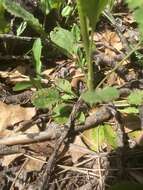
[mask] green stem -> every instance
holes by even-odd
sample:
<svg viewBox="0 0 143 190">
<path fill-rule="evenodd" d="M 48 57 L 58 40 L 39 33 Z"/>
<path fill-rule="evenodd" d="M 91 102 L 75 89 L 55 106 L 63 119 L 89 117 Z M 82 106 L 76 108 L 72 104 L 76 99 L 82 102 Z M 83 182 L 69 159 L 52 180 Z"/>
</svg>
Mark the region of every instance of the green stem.
<svg viewBox="0 0 143 190">
<path fill-rule="evenodd" d="M 91 38 L 89 46 L 89 50 L 88 59 L 89 59 L 87 63 L 88 63 L 88 86 L 89 90 L 94 90 L 94 71 L 93 67 L 92 54 L 93 40 L 94 31 L 92 29 L 91 34 Z"/>
<path fill-rule="evenodd" d="M 94 83 L 93 67 L 91 56 L 92 50 L 92 39 L 90 43 L 89 36 L 88 27 L 86 17 L 84 14 L 84 10 L 82 8 L 82 0 L 77 0 L 77 5 L 78 11 L 80 22 L 81 33 L 82 35 L 83 43 L 85 51 L 86 60 L 88 68 L 87 81 L 87 86 L 89 91 L 90 89 L 90 91 L 94 89 L 94 86 L 93 81 Z M 93 40 L 93 37 L 92 38 Z"/>
</svg>

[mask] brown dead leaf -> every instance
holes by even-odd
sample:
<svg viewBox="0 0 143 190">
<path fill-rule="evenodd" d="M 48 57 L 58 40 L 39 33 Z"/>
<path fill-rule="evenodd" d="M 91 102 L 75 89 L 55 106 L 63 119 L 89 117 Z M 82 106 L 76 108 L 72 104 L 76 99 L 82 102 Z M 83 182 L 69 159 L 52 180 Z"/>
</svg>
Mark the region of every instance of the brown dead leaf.
<svg viewBox="0 0 143 190">
<path fill-rule="evenodd" d="M 82 149 L 86 148 L 85 144 L 82 142 L 84 141 L 82 141 L 80 136 L 77 136 L 75 139 L 74 143 L 71 144 L 69 150 L 70 154 L 72 158 L 72 162 L 75 163 L 82 157 L 86 154 L 88 153 L 84 151 L 81 149 L 84 148 Z"/>
<path fill-rule="evenodd" d="M 139 117 L 135 115 L 131 114 L 127 114 L 129 115 L 124 115 L 123 117 L 125 129 L 125 132 L 128 133 L 135 130 L 140 129 L 141 125 L 141 122 Z"/>
<path fill-rule="evenodd" d="M 29 81 L 29 77 L 25 75 L 26 69 L 24 66 L 17 66 L 16 68 L 11 71 L 0 71 L 0 77 L 6 79 L 7 84 L 8 83 L 15 84 L 18 82 L 27 81 Z"/>
<path fill-rule="evenodd" d="M 98 41 L 105 46 L 105 54 L 111 57 L 114 57 L 116 55 L 114 51 L 111 49 L 114 48 L 119 51 L 122 50 L 123 47 L 119 37 L 116 33 L 117 32 L 113 32 L 109 30 L 104 31 L 106 32 L 102 32 L 102 34 L 96 33 L 95 32 L 94 39 L 97 43 Z"/>
<path fill-rule="evenodd" d="M 129 14 L 123 17 L 123 21 L 126 25 L 128 23 L 129 24 L 133 24 L 135 22 L 134 18 L 132 14 Z"/>
<path fill-rule="evenodd" d="M 22 107 L 18 105 L 8 105 L 2 102 L 0 102 L 0 131 L 4 130 L 5 129 L 9 126 L 11 126 L 21 121 L 29 120 L 34 116 L 36 112 L 35 108 L 31 107 L 27 108 Z"/>
<path fill-rule="evenodd" d="M 28 172 L 35 171 L 39 171 L 43 168 L 42 167 L 46 161 L 46 157 L 40 156 L 35 156 L 37 157 L 33 157 L 32 159 L 28 159 L 30 160 L 25 164 L 24 169 Z"/>
<path fill-rule="evenodd" d="M 2 162 L 2 166 L 9 166 L 9 164 L 10 164 L 18 157 L 22 155 L 22 153 L 15 153 L 17 154 L 9 155 L 4 156 L 1 162 Z"/>
<path fill-rule="evenodd" d="M 42 74 L 44 77 L 49 79 L 49 75 L 51 75 L 53 73 L 54 69 L 55 68 L 49 68 L 51 69 L 47 69 L 42 72 Z"/>
</svg>

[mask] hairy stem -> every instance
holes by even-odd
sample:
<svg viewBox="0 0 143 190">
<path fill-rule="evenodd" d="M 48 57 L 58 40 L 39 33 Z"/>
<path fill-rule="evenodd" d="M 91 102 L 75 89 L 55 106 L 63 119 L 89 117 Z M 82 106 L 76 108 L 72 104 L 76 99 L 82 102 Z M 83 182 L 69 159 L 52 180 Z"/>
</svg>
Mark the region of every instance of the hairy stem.
<svg viewBox="0 0 143 190">
<path fill-rule="evenodd" d="M 90 43 L 88 28 L 87 22 L 86 15 L 84 15 L 84 11 L 82 7 L 82 0 L 77 0 L 77 5 L 78 11 L 80 22 L 81 33 L 82 35 L 83 43 L 85 51 L 87 65 L 88 67 L 87 82 L 88 90 L 92 90 L 94 89 L 94 85 L 93 81 L 94 83 L 93 66 L 91 57 L 92 49 L 92 39 Z"/>
</svg>

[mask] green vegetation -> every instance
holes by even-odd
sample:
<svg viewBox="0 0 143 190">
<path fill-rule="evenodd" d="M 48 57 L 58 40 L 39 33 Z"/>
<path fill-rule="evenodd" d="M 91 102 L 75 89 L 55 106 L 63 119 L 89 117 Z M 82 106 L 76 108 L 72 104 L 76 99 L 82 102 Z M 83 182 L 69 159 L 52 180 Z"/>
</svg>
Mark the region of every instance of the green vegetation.
<svg viewBox="0 0 143 190">
<path fill-rule="evenodd" d="M 50 110 L 52 120 L 59 124 L 64 124 L 67 122 L 72 110 L 73 105 L 77 100 L 82 99 L 87 106 L 77 114 L 77 123 L 80 124 L 85 121 L 90 109 L 98 107 L 104 104 L 113 103 L 117 109 L 121 114 L 139 114 L 139 108 L 143 103 L 143 90 L 139 89 L 135 89 L 127 96 L 121 100 L 122 103 L 119 107 L 120 99 L 120 90 L 117 86 L 104 83 L 106 79 L 124 64 L 124 62 L 134 54 L 141 60 L 143 56 L 141 51 L 138 51 L 142 43 L 143 25 L 143 1 L 126 0 L 129 9 L 133 14 L 138 26 L 140 32 L 140 36 L 137 45 L 133 47 L 131 43 L 127 44 L 131 48 L 129 52 L 123 52 L 124 58 L 115 64 L 115 65 L 97 84 L 95 79 L 98 74 L 97 70 L 95 68 L 99 67 L 98 62 L 93 59 L 93 55 L 96 50 L 97 45 L 94 39 L 94 35 L 104 11 L 113 11 L 115 0 L 77 0 L 72 3 L 70 1 L 66 2 L 62 0 L 40 0 L 39 2 L 40 10 L 42 14 L 42 19 L 37 17 L 32 13 L 13 1 L 9 0 L 0 0 L 0 34 L 7 34 L 10 30 L 10 24 L 5 15 L 6 12 L 11 16 L 21 19 L 16 28 L 16 37 L 22 36 L 25 31 L 29 29 L 35 32 L 34 40 L 32 42 L 32 49 L 29 48 L 27 55 L 31 56 L 34 69 L 34 74 L 29 76 L 29 81 L 19 82 L 13 87 L 13 91 L 22 91 L 26 89 L 34 88 L 33 95 L 31 99 L 32 104 L 38 109 Z M 43 77 L 42 73 L 44 66 L 42 61 L 45 54 L 50 51 L 58 53 L 62 56 L 71 60 L 76 64 L 76 68 L 80 68 L 85 77 L 83 81 L 84 85 L 84 90 L 82 90 L 78 93 L 74 91 L 71 82 L 71 78 L 56 78 L 53 80 L 48 79 L 48 84 L 43 84 Z M 87 134 L 88 138 L 90 137 L 94 145 L 88 145 L 93 151 L 99 151 L 103 144 L 106 144 L 108 149 L 112 151 L 118 148 L 118 140 L 117 131 L 109 124 L 104 123 L 90 130 L 90 135 Z M 55 19 L 53 16 L 53 20 L 57 25 L 52 26 L 50 31 L 46 28 L 46 24 L 47 19 L 50 14 L 55 14 Z M 104 14 L 104 23 L 109 22 L 109 20 L 113 26 L 113 18 L 106 14 Z M 119 189 L 131 186 L 130 184 L 120 184 L 110 189 Z M 121 53 L 121 50 L 117 50 L 113 53 Z M 53 51 L 47 48 L 50 46 L 54 49 Z M 108 48 L 112 51 L 112 46 Z M 106 65 L 102 70 L 106 69 Z M 104 46 L 111 46 L 107 44 Z"/>
</svg>

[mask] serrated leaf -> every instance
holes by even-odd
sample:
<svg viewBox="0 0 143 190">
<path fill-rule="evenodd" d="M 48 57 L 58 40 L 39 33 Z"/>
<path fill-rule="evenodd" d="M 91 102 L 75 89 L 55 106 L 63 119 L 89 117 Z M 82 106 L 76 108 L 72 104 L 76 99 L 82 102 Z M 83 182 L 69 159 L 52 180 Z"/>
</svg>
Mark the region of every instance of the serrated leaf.
<svg viewBox="0 0 143 190">
<path fill-rule="evenodd" d="M 128 97 L 128 100 L 129 104 L 134 105 L 141 105 L 143 102 L 143 91 L 141 90 L 137 90 L 133 91 Z"/>
<path fill-rule="evenodd" d="M 74 37 L 72 32 L 69 31 L 60 27 L 56 27 L 50 34 L 50 37 L 53 43 L 57 45 L 64 54 L 69 57 L 72 57 L 77 49 L 77 45 L 76 45 Z"/>
<path fill-rule="evenodd" d="M 29 81 L 22 81 L 24 82 L 20 82 L 16 84 L 13 88 L 14 91 L 18 91 L 30 88 L 34 85 Z"/>
<path fill-rule="evenodd" d="M 41 89 L 35 92 L 33 96 L 32 97 L 32 102 L 35 107 L 40 108 L 49 108 L 54 105 L 60 101 L 60 96 L 59 92 L 55 89 L 51 88 L 44 88 L 46 89 Z"/>
<path fill-rule="evenodd" d="M 42 46 L 41 39 L 39 38 L 37 38 L 34 42 L 32 50 L 33 54 L 34 62 L 35 60 L 35 65 L 36 73 L 39 74 L 41 73 L 41 69 L 42 65 L 41 62 L 41 58 Z"/>
<path fill-rule="evenodd" d="M 119 97 L 119 93 L 117 89 L 114 87 L 105 87 L 105 88 L 93 91 L 87 91 L 82 94 L 81 97 L 85 102 L 90 104 L 91 105 L 104 102 L 108 102 L 116 99 Z"/>
<path fill-rule="evenodd" d="M 22 9 L 21 5 L 10 0 L 1 0 L 1 2 L 4 7 L 8 12 L 17 17 L 19 17 L 23 19 L 25 21 L 31 26 L 39 33 L 45 35 L 45 33 L 43 29 L 41 24 L 39 23 L 38 19 L 33 16 L 33 15 L 23 8 Z"/>
</svg>

